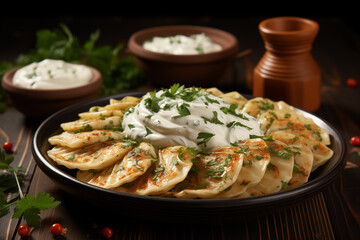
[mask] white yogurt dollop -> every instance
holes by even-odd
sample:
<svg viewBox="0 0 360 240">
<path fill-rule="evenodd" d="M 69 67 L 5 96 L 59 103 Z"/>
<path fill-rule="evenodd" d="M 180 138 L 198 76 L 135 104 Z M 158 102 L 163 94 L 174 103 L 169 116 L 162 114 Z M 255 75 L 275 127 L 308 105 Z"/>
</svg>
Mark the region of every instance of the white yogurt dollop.
<svg viewBox="0 0 360 240">
<path fill-rule="evenodd" d="M 40 89 L 62 89 L 80 86 L 85 84 L 92 80 L 92 73 L 90 69 L 84 65 L 68 63 L 61 60 L 46 59 L 40 62 L 35 62 L 21 68 L 15 72 L 13 79 L 13 84 L 27 88 Z"/>
<path fill-rule="evenodd" d="M 203 33 L 200 34 L 197 34 L 189 36 L 180 35 L 165 37 L 154 37 L 150 40 L 144 42 L 143 47 L 148 50 L 155 52 L 173 54 L 177 55 L 186 54 L 198 54 L 207 53 L 219 51 L 223 48 L 219 44 L 212 42 L 210 38 Z"/>
<path fill-rule="evenodd" d="M 176 145 L 180 145 L 207 150 L 220 146 L 227 146 L 238 141 L 249 139 L 250 135 L 263 136 L 263 134 L 256 119 L 249 115 L 236 110 L 236 105 L 230 105 L 222 99 L 195 88 L 189 88 L 179 87 L 176 91 L 172 88 L 148 94 L 134 107 L 123 116 L 123 126 L 125 134 L 132 139 L 151 142 L 154 146 L 158 148 Z"/>
</svg>

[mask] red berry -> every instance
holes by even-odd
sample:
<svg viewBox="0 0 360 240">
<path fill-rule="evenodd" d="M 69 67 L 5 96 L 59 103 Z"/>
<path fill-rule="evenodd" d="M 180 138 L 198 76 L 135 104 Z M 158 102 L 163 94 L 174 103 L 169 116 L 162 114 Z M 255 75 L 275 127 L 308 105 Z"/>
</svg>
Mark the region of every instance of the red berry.
<svg viewBox="0 0 360 240">
<path fill-rule="evenodd" d="M 58 223 L 55 223 L 51 226 L 50 231 L 53 235 L 61 235 L 62 233 L 66 233 L 67 229 L 62 227 L 62 225 Z"/>
<path fill-rule="evenodd" d="M 360 137 L 358 136 L 354 136 L 350 139 L 350 143 L 355 146 L 360 146 Z"/>
<path fill-rule="evenodd" d="M 10 141 L 6 141 L 8 142 L 5 142 L 2 146 L 5 152 L 7 153 L 11 153 L 13 145 Z"/>
<path fill-rule="evenodd" d="M 347 86 L 352 88 L 357 86 L 357 81 L 353 78 L 349 78 L 346 83 L 347 83 Z"/>
<path fill-rule="evenodd" d="M 112 237 L 113 233 L 113 232 L 112 228 L 108 227 L 104 227 L 101 231 L 102 236 L 108 239 Z"/>
<path fill-rule="evenodd" d="M 18 234 L 22 237 L 28 237 L 30 234 L 30 228 L 27 226 L 29 225 L 23 224 L 19 226 L 18 230 Z"/>
</svg>

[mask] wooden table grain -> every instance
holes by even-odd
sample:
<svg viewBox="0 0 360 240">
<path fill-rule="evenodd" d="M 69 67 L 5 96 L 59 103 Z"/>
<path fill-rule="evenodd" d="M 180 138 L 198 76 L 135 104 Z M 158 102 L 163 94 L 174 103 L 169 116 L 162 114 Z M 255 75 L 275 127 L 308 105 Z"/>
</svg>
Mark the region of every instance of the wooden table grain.
<svg viewBox="0 0 360 240">
<path fill-rule="evenodd" d="M 41 225 L 32 232 L 30 239 L 102 239 L 100 233 L 101 227 L 108 226 L 114 229 L 113 239 L 133 240 L 138 239 L 215 239 L 342 239 L 360 239 L 360 161 L 359 148 L 351 145 L 348 140 L 355 135 L 360 135 L 360 87 L 350 88 L 346 86 L 346 80 L 351 77 L 356 78 L 360 84 L 360 36 L 352 24 L 339 17 L 314 17 L 313 18 L 320 23 L 320 31 L 314 43 L 312 54 L 320 66 L 322 74 L 321 108 L 313 114 L 324 119 L 341 132 L 346 142 L 346 154 L 347 164 L 337 179 L 321 192 L 293 206 L 265 215 L 259 214 L 252 217 L 234 216 L 233 223 L 215 224 L 202 224 L 176 223 L 147 221 L 136 219 L 128 219 L 118 215 L 98 209 L 86 201 L 80 201 L 56 186 L 50 178 L 43 173 L 36 163 L 31 152 L 32 137 L 40 122 L 27 119 L 12 106 L 0 115 L 0 143 L 10 139 L 14 144 L 14 165 L 25 168 L 25 179 L 22 185 L 23 192 L 35 195 L 39 192 L 47 192 L 62 203 L 54 209 L 41 211 Z M 224 76 L 218 87 L 225 90 L 236 90 L 242 93 L 251 94 L 252 71 L 264 52 L 263 43 L 256 26 L 265 16 L 249 17 L 193 17 L 189 18 L 175 17 L 140 17 L 134 18 L 117 16 L 112 18 L 91 19 L 81 18 L 50 19 L 52 22 L 65 21 L 76 34 L 88 34 L 98 27 L 103 29 L 102 34 L 104 41 L 112 44 L 118 41 L 125 41 L 130 34 L 145 27 L 172 24 L 182 24 L 205 25 L 223 29 L 237 36 L 241 50 L 251 49 L 251 54 L 235 62 L 230 70 Z M 9 46 L 0 50 L 0 59 L 5 60 L 15 57 L 25 46 L 17 47 L 22 37 L 41 27 L 41 22 L 23 23 L 28 26 L 17 29 L 19 22 L 12 18 L 13 24 L 6 30 L 12 34 L 12 39 L 2 42 Z M 0 219 L 0 239 L 19 239 L 17 229 L 20 224 L 25 223 L 23 219 L 13 219 L 10 214 Z M 56 222 L 60 223 L 69 230 L 64 236 L 54 238 L 49 231 L 50 226 Z M 122 29 L 122 32 L 113 32 L 113 29 Z"/>
</svg>

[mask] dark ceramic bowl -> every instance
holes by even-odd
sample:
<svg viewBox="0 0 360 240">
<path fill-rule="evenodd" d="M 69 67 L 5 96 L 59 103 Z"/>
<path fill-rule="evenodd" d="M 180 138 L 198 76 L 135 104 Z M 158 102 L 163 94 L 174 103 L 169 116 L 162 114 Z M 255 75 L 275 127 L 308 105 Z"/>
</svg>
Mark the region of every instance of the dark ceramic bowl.
<svg viewBox="0 0 360 240">
<path fill-rule="evenodd" d="M 58 134 L 62 131 L 60 127 L 61 123 L 78 119 L 78 113 L 86 111 L 91 107 L 105 105 L 109 103 L 110 98 L 121 99 L 127 95 L 141 97 L 144 93 L 135 93 L 121 94 L 98 99 L 66 108 L 52 115 L 42 123 L 35 133 L 32 144 L 32 151 L 35 159 L 38 165 L 44 173 L 48 176 L 61 188 L 72 195 L 83 201 L 96 204 L 95 208 L 101 208 L 105 210 L 111 210 L 112 213 L 116 212 L 120 216 L 149 220 L 158 220 L 190 222 L 210 222 L 212 223 L 226 221 L 243 216 L 253 216 L 257 214 L 264 214 L 276 210 L 286 208 L 314 195 L 326 187 L 335 180 L 344 167 L 345 163 L 344 155 L 346 148 L 343 138 L 338 131 L 325 121 L 307 112 L 302 111 L 305 116 L 314 120 L 316 124 L 329 131 L 331 138 L 331 143 L 330 147 L 334 152 L 333 157 L 325 164 L 312 173 L 309 182 L 299 187 L 293 189 L 272 194 L 240 199 L 176 199 L 147 196 L 141 196 L 113 191 L 82 182 L 75 178 L 75 171 L 58 165 L 47 156 L 47 151 L 53 147 L 48 143 L 48 138 L 53 135 Z M 243 95 L 249 99 L 252 97 Z"/>
<path fill-rule="evenodd" d="M 229 67 L 233 60 L 241 57 L 248 52 L 248 50 L 238 53 L 239 48 L 237 38 L 229 33 L 218 29 L 201 26 L 196 26 L 177 25 L 173 26 L 163 26 L 150 28 L 141 30 L 131 35 L 128 44 L 128 52 L 133 55 L 139 68 L 150 81 L 156 86 L 166 87 L 170 86 L 174 83 L 179 83 L 190 87 L 193 86 L 213 86 L 216 81 L 221 78 Z M 174 36 L 179 34 L 187 36 L 204 33 L 214 42 L 222 46 L 222 50 L 215 52 L 200 54 L 188 55 L 178 55 L 154 52 L 146 49 L 142 46 L 144 42 L 155 37 L 161 37 Z"/>
<path fill-rule="evenodd" d="M 10 98 L 12 104 L 28 118 L 37 119 L 44 119 L 47 117 L 63 108 L 79 102 L 87 101 L 95 98 L 102 83 L 102 78 L 101 74 L 98 70 L 88 66 L 92 70 L 93 79 L 87 84 L 77 87 L 62 89 L 31 89 L 18 86 L 13 84 L 13 77 L 18 68 L 9 71 L 3 76 L 2 85 L 3 88 Z"/>
</svg>

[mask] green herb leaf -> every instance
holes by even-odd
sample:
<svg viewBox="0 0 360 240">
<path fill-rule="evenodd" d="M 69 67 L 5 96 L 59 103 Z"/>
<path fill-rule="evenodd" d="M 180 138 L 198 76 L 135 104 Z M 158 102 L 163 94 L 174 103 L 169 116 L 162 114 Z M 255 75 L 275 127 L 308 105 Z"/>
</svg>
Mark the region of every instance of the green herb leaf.
<svg viewBox="0 0 360 240">
<path fill-rule="evenodd" d="M 28 194 L 23 198 L 17 201 L 17 205 L 14 210 L 13 216 L 11 217 L 15 218 L 19 218 L 23 215 L 27 223 L 32 226 L 39 226 L 40 222 L 40 215 L 39 217 L 40 210 L 44 210 L 52 208 L 54 208 L 60 204 L 60 202 L 58 201 L 54 201 L 54 198 L 53 198 L 48 194 L 41 192 L 37 195 L 36 199 L 34 196 Z"/>
<path fill-rule="evenodd" d="M 178 118 L 190 115 L 191 114 L 188 108 L 186 108 L 190 106 L 191 105 L 184 103 L 180 105 L 177 105 L 176 107 L 179 113 L 180 114 L 172 117 L 173 118 Z"/>
<path fill-rule="evenodd" d="M 261 101 L 257 102 L 261 104 L 257 106 L 259 107 L 258 108 L 263 111 L 274 110 L 274 104 L 270 102 Z"/>
<path fill-rule="evenodd" d="M 20 175 L 18 178 L 19 173 L 25 171 L 19 167 L 11 167 L 9 164 L 13 161 L 13 157 L 8 158 L 3 151 L 0 151 L 0 160 L 2 168 L 5 172 L 2 172 L 0 180 L 0 217 L 4 216 L 10 212 L 10 205 L 16 205 L 13 213 L 12 218 L 19 218 L 23 216 L 28 225 L 35 226 L 40 226 L 40 211 L 56 207 L 61 203 L 53 200 L 55 199 L 48 194 L 42 192 L 38 193 L 37 197 L 28 194 L 24 197 L 20 187 L 19 178 L 21 179 L 24 178 Z M 17 187 L 20 199 L 12 202 L 8 204 L 5 197 L 5 191 L 12 189 L 15 185 Z M 10 177 L 10 174 L 5 174 L 7 173 L 12 173 L 14 177 Z"/>
<path fill-rule="evenodd" d="M 209 119 L 205 117 L 201 117 L 204 119 L 206 125 L 207 121 L 208 122 L 215 124 L 221 125 L 225 124 L 219 120 L 218 117 L 218 113 L 215 111 L 213 111 L 213 115 L 214 115 L 212 119 Z"/>
<path fill-rule="evenodd" d="M 198 143 L 198 145 L 205 144 L 214 136 L 215 136 L 215 134 L 203 132 L 200 132 L 197 137 L 197 139 L 203 139 L 202 141 Z"/>
<path fill-rule="evenodd" d="M 238 104 L 231 104 L 229 108 L 225 107 L 221 107 L 220 110 L 224 112 L 226 114 L 230 114 L 234 116 L 238 117 L 245 120 L 249 120 L 249 118 L 247 118 L 244 114 L 240 113 L 239 114 L 236 110 L 238 106 Z"/>
<path fill-rule="evenodd" d="M 198 185 L 193 188 L 195 189 L 202 189 L 206 188 L 209 184 L 209 182 L 205 182 L 203 183 Z"/>
<path fill-rule="evenodd" d="M 252 130 L 252 128 L 245 125 L 241 123 L 236 121 L 233 121 L 231 122 L 226 125 L 228 128 L 232 128 L 236 126 L 242 127 L 248 129 L 248 130 Z"/>
<path fill-rule="evenodd" d="M 272 138 L 272 136 L 264 136 L 254 135 L 250 135 L 250 139 L 255 139 L 259 138 L 265 141 L 274 141 Z"/>
<path fill-rule="evenodd" d="M 273 154 L 279 157 L 286 159 L 290 159 L 293 155 L 291 151 L 286 149 L 285 150 L 285 151 L 276 150 L 269 146 L 264 149 L 266 151 L 268 151 Z"/>
<path fill-rule="evenodd" d="M 153 133 L 148 127 L 145 127 L 146 131 L 146 136 L 147 136 Z"/>
<path fill-rule="evenodd" d="M 305 175 L 305 172 L 301 170 L 296 166 L 293 167 L 293 172 L 300 174 Z"/>
</svg>

